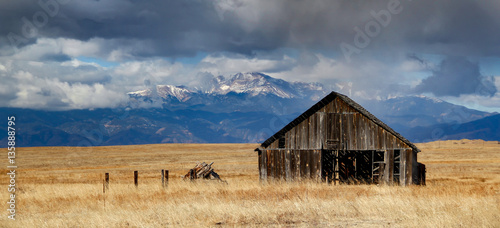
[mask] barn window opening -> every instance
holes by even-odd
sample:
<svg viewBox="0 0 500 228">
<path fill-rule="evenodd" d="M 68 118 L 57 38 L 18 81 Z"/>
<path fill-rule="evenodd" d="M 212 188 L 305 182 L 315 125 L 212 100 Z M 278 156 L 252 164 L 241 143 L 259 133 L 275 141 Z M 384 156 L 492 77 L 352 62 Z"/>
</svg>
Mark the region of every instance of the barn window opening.
<svg viewBox="0 0 500 228">
<path fill-rule="evenodd" d="M 339 151 L 338 159 L 339 169 L 339 181 L 342 183 L 353 183 L 353 180 L 357 179 L 356 178 L 356 155 L 355 151 Z"/>
<path fill-rule="evenodd" d="M 282 138 L 279 138 L 278 144 L 278 148 L 285 148 L 286 140 L 285 142 L 285 137 L 280 137 Z"/>
<path fill-rule="evenodd" d="M 358 151 L 356 154 L 356 177 L 359 183 L 370 183 L 372 179 L 372 165 L 373 167 L 372 158 L 372 151 Z"/>
<path fill-rule="evenodd" d="M 321 166 L 322 164 L 321 170 L 321 174 L 322 180 L 327 182 L 330 183 L 333 181 L 335 181 L 337 176 L 335 170 L 338 166 L 335 152 L 332 150 L 323 150 L 325 149 L 321 150 Z"/>
</svg>

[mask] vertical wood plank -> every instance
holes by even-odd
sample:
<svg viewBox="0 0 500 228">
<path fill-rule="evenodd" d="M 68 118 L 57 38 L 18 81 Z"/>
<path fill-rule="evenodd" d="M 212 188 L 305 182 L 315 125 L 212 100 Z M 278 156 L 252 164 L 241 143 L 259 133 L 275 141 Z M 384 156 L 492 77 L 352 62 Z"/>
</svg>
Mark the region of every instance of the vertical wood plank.
<svg viewBox="0 0 500 228">
<path fill-rule="evenodd" d="M 260 172 L 262 172 L 263 176 L 262 180 L 264 180 L 268 179 L 264 177 L 264 173 L 267 173 L 267 149 L 263 149 L 262 151 L 261 149 L 261 160 L 260 158 L 261 166 L 258 168 L 260 168 Z"/>
<path fill-rule="evenodd" d="M 317 115 L 315 112 L 309 119 L 309 134 L 308 140 L 309 148 L 320 148 L 319 142 L 316 132 L 316 119 Z"/>
<path fill-rule="evenodd" d="M 290 150 L 286 150 L 285 163 L 286 181 L 290 181 L 292 180 L 291 173 L 291 157 Z"/>
<path fill-rule="evenodd" d="M 389 184 L 394 184 L 394 154 L 394 150 L 390 149 L 392 150 L 388 150 L 388 158 L 389 160 L 388 165 L 387 163 L 389 169 L 387 170 L 389 171 L 388 176 L 389 180 Z"/>
<path fill-rule="evenodd" d="M 290 170 L 291 178 L 292 180 L 296 180 L 296 158 L 294 150 L 291 149 L 290 152 Z"/>
<path fill-rule="evenodd" d="M 262 154 L 263 170 L 264 168 L 263 172 L 267 174 L 268 172 L 268 162 L 267 157 L 268 159 L 267 154 L 267 150 L 262 150 Z M 267 176 L 263 179 L 267 181 L 268 180 L 267 177 Z"/>
<path fill-rule="evenodd" d="M 302 150 L 299 151 L 300 155 L 300 174 L 301 178 L 307 178 L 306 175 L 307 162 L 307 158 L 306 155 L 307 155 L 306 151 Z"/>
<path fill-rule="evenodd" d="M 281 179 L 284 180 L 286 179 L 286 150 L 280 150 L 280 155 L 281 165 L 280 169 L 281 167 Z"/>
<path fill-rule="evenodd" d="M 311 167 L 311 157 L 310 153 L 311 153 L 308 149 L 306 152 L 305 150 L 306 163 L 306 167 L 305 174 L 306 178 L 311 178 L 310 165 Z"/>
<path fill-rule="evenodd" d="M 407 149 L 406 161 L 406 166 L 405 164 L 406 170 L 406 183 L 407 185 L 411 185 L 412 183 L 412 164 L 412 149 Z"/>
<path fill-rule="evenodd" d="M 316 177 L 316 181 L 321 181 L 321 170 L 322 166 L 321 161 L 321 150 L 315 150 L 316 164 L 316 171 L 315 169 L 316 175 L 315 173 Z"/>
<path fill-rule="evenodd" d="M 285 133 L 285 148 L 290 148 L 290 140 L 291 136 L 289 135 L 291 135 L 290 131 L 289 131 Z"/>
<path fill-rule="evenodd" d="M 308 153 L 309 157 L 309 168 L 310 178 L 314 180 L 315 180 L 316 170 L 316 162 L 317 162 L 315 154 L 315 150 L 312 150 Z"/>
<path fill-rule="evenodd" d="M 381 149 L 378 147 L 376 147 L 376 139 L 377 141 L 376 137 L 375 128 L 375 123 L 374 125 L 371 121 L 369 122 L 370 126 L 370 135 L 371 139 L 370 148 L 377 149 Z"/>
<path fill-rule="evenodd" d="M 269 163 L 268 173 L 270 174 L 270 178 L 272 179 L 276 177 L 274 171 L 275 171 L 274 154 L 275 154 L 273 150 L 269 150 L 268 153 L 269 159 L 268 163 Z"/>
<path fill-rule="evenodd" d="M 275 170 L 275 177 L 276 179 L 280 179 L 281 177 L 281 165 L 280 152 L 279 150 L 275 150 L 274 153 Z"/>
<path fill-rule="evenodd" d="M 300 169 L 301 163 L 300 152 L 298 150 L 294 150 L 296 166 L 296 171 L 295 169 L 296 175 L 295 173 L 295 178 L 300 180 L 302 176 L 301 175 L 301 171 L 300 173 L 301 167 Z"/>
<path fill-rule="evenodd" d="M 401 150 L 400 155 L 401 155 L 400 162 L 400 183 L 402 186 L 406 186 L 407 185 L 406 180 L 406 159 L 407 151 L 405 150 Z"/>
<path fill-rule="evenodd" d="M 356 131 L 355 127 L 354 120 L 355 115 L 354 114 L 350 114 L 348 115 L 350 127 L 350 136 L 352 143 L 351 149 L 354 150 L 358 150 L 357 147 L 358 149 L 357 143 L 358 139 L 356 135 Z"/>
<path fill-rule="evenodd" d="M 301 124 L 299 124 L 295 127 L 296 131 L 295 133 L 296 139 L 296 149 L 302 149 L 302 135 L 301 126 L 302 128 Z"/>
<path fill-rule="evenodd" d="M 309 145 L 310 138 L 309 137 L 309 123 L 310 122 L 306 121 L 304 123 L 304 136 L 305 134 L 304 147 L 305 149 L 309 149 L 310 148 Z"/>
<path fill-rule="evenodd" d="M 390 180 L 389 175 L 390 172 L 389 167 L 391 166 L 389 157 L 390 155 L 390 151 L 386 150 L 385 149 L 384 156 L 384 165 L 385 163 L 384 172 L 384 180 L 383 180 L 385 184 L 390 184 Z"/>
<path fill-rule="evenodd" d="M 326 135 L 326 131 L 325 131 L 327 127 L 325 122 L 327 117 L 327 114 L 323 112 L 324 113 L 319 113 L 318 123 L 318 137 L 321 144 L 320 147 L 321 149 L 321 146 L 325 146 Z"/>
<path fill-rule="evenodd" d="M 273 178 L 272 172 L 272 168 L 271 170 L 273 163 L 272 165 L 271 151 L 267 150 L 266 151 L 266 160 L 267 158 L 266 162 L 267 166 L 266 170 L 267 174 L 267 180 L 269 180 Z"/>
</svg>

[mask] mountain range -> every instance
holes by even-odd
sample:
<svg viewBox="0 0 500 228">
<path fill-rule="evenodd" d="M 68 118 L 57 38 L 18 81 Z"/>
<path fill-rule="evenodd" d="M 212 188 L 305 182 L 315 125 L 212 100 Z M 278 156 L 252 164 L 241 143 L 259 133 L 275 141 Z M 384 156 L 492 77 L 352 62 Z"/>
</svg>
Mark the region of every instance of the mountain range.
<svg viewBox="0 0 500 228">
<path fill-rule="evenodd" d="M 332 90 L 319 83 L 289 82 L 260 73 L 239 73 L 228 77 L 219 76 L 203 82 L 202 86 L 194 87 L 167 85 L 158 85 L 128 93 L 130 100 L 128 106 L 112 109 L 72 110 L 68 111 L 52 111 L 10 108 L 0 108 L 2 116 L 16 115 L 16 146 L 89 146 L 170 143 L 253 143 L 262 142 L 311 106 Z M 357 101 L 365 108 L 414 143 L 444 139 L 471 139 L 500 140 L 500 115 L 466 108 L 437 99 L 423 96 L 405 96 L 386 99 Z M 0 137 L 0 145 L 7 145 L 7 136 Z M 0 131 L 7 131 L 5 124 L 0 126 Z"/>
<path fill-rule="evenodd" d="M 148 104 L 152 107 L 160 107 L 171 110 L 199 110 L 217 113 L 232 112 L 258 112 L 274 113 L 280 115 L 302 111 L 306 107 L 317 101 L 330 92 L 322 84 L 318 83 L 288 82 L 280 79 L 276 79 L 261 73 L 239 73 L 227 78 L 220 76 L 204 81 L 202 88 L 189 88 L 185 86 L 163 85 L 159 85 L 153 86 L 144 90 L 129 92 L 131 102 L 141 106 Z"/>
</svg>

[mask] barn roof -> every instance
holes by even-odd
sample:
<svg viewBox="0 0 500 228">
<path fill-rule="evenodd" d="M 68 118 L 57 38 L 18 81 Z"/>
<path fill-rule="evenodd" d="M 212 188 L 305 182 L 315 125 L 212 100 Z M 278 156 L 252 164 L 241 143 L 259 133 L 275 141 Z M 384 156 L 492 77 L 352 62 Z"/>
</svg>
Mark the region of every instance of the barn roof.
<svg viewBox="0 0 500 228">
<path fill-rule="evenodd" d="M 353 108 L 376 124 L 392 134 L 399 139 L 412 148 L 415 152 L 421 152 L 418 148 L 408 140 L 377 118 L 372 114 L 365 109 L 360 105 L 345 95 L 336 92 L 332 92 L 329 94 L 291 122 L 261 144 L 261 147 L 265 148 L 273 142 L 278 139 L 287 132 L 311 116 L 322 108 L 326 105 L 333 101 L 335 98 L 339 98 L 345 102 Z"/>
</svg>

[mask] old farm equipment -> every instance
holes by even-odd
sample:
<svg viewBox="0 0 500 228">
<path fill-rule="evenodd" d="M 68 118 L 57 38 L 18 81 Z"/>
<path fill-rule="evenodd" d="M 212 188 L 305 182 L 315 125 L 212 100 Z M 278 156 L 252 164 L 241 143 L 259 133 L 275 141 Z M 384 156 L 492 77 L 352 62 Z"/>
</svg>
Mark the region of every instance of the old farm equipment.
<svg viewBox="0 0 500 228">
<path fill-rule="evenodd" d="M 197 164 L 194 168 L 189 170 L 189 172 L 182 178 L 185 179 L 194 180 L 199 179 L 216 180 L 224 182 L 226 181 L 221 180 L 220 176 L 216 173 L 212 167 L 212 166 L 214 162 L 208 164 L 204 162 L 200 163 L 197 163 Z"/>
</svg>

